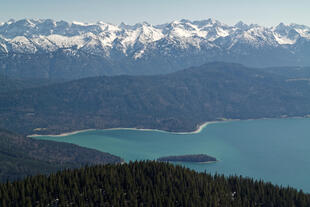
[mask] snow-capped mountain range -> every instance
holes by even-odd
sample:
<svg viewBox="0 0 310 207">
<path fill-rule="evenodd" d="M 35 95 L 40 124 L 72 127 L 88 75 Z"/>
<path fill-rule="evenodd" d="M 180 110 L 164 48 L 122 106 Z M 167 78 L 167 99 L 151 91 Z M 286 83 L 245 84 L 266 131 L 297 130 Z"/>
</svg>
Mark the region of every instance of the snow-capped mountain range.
<svg viewBox="0 0 310 207">
<path fill-rule="evenodd" d="M 282 23 L 274 27 L 265 27 L 254 24 L 248 25 L 242 22 L 232 26 L 227 25 L 212 19 L 197 21 L 182 20 L 160 25 L 152 25 L 145 22 L 132 25 L 121 24 L 117 25 L 106 23 L 101 21 L 93 24 L 74 22 L 70 23 L 65 21 L 23 19 L 17 21 L 11 20 L 0 24 L 0 62 L 3 70 L 9 70 L 10 65 L 7 61 L 12 61 L 21 56 L 32 58 L 36 55 L 52 54 L 53 56 L 61 51 L 63 55 L 71 58 L 85 56 L 95 56 L 105 62 L 101 73 L 100 69 L 96 69 L 98 74 L 111 74 L 134 73 L 149 74 L 169 72 L 190 66 L 204 63 L 210 61 L 227 61 L 238 62 L 252 66 L 304 65 L 310 65 L 310 27 L 296 24 L 285 25 Z M 118 69 L 113 73 L 113 67 Z"/>
</svg>

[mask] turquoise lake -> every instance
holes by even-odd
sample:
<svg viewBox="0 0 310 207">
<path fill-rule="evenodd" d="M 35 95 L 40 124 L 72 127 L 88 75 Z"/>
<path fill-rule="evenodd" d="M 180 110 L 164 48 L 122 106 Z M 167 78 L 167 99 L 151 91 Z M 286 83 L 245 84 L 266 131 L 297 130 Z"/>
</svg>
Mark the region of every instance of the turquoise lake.
<svg viewBox="0 0 310 207">
<path fill-rule="evenodd" d="M 42 136 L 35 139 L 45 139 L 57 141 L 73 143 L 78 145 L 103 151 L 122 157 L 125 161 L 136 160 L 154 160 L 161 156 L 204 153 L 216 157 L 220 162 L 206 164 L 196 163 L 180 163 L 198 171 L 215 172 L 227 175 L 240 175 L 260 179 L 284 186 L 288 185 L 310 193 L 310 119 L 304 118 L 291 118 L 289 119 L 270 119 L 222 122 L 207 125 L 200 133 L 194 134 L 176 134 L 167 132 L 120 129 L 114 130 L 99 130 L 83 132 L 77 134 L 61 137 Z"/>
</svg>

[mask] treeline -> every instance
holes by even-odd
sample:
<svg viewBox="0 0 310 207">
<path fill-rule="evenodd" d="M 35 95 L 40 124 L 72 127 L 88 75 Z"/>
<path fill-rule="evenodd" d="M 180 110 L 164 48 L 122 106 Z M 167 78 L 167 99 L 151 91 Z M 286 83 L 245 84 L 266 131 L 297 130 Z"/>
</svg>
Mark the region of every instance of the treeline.
<svg viewBox="0 0 310 207">
<path fill-rule="evenodd" d="M 109 165 L 86 167 L 80 169 L 68 170 L 47 176 L 40 176 L 30 177 L 22 181 L 4 184 L 0 185 L 1 207 L 14 206 L 107 206 L 210 206 L 214 207 L 219 206 L 258 206 L 271 207 L 278 206 L 299 207 L 310 206 L 310 195 L 292 188 L 285 188 L 247 178 L 233 176 L 228 178 L 220 175 L 211 175 L 204 173 L 198 173 L 192 170 L 179 166 L 175 166 L 170 164 L 151 161 L 144 162 L 135 162 L 127 164 Z"/>
</svg>

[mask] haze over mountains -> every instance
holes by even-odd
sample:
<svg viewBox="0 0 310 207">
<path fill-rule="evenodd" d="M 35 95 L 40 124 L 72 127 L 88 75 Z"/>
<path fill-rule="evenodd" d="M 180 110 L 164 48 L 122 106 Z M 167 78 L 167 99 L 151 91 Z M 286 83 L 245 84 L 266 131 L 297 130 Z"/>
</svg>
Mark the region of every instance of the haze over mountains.
<svg viewBox="0 0 310 207">
<path fill-rule="evenodd" d="M 197 21 L 182 20 L 160 25 L 151 25 L 145 22 L 133 25 L 121 24 L 117 25 L 101 22 L 90 24 L 75 22 L 71 23 L 63 21 L 22 19 L 18 21 L 13 20 L 0 24 L 0 74 L 13 77 L 24 78 L 75 79 L 92 76 L 126 74 L 159 74 L 173 72 L 188 67 L 202 64 L 212 61 L 238 62 L 253 67 L 278 66 L 310 66 L 309 56 L 310 52 L 310 27 L 296 24 L 286 25 L 282 24 L 269 28 L 253 24 L 249 25 L 239 22 L 233 27 L 212 19 Z"/>
</svg>

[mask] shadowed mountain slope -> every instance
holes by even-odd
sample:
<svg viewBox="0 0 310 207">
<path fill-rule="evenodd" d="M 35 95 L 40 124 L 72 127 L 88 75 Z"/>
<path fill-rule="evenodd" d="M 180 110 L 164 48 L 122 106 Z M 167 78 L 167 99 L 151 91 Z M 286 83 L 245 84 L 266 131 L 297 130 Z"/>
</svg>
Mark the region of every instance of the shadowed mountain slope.
<svg viewBox="0 0 310 207">
<path fill-rule="evenodd" d="M 274 73 L 270 73 L 260 69 L 248 68 L 238 64 L 222 63 L 207 64 L 166 75 L 148 76 L 124 76 L 88 78 L 70 82 L 43 87 L 18 91 L 14 93 L 0 93 L 0 126 L 9 129 L 25 134 L 42 133 L 57 133 L 90 128 L 132 127 L 145 128 L 154 128 L 172 131 L 188 131 L 193 130 L 202 122 L 225 118 L 234 119 L 241 119 L 290 116 L 302 116 L 310 114 L 310 86 L 308 81 L 288 81 L 288 77 Z M 40 127 L 41 131 L 33 130 Z"/>
</svg>

